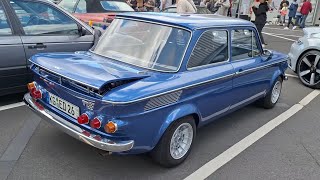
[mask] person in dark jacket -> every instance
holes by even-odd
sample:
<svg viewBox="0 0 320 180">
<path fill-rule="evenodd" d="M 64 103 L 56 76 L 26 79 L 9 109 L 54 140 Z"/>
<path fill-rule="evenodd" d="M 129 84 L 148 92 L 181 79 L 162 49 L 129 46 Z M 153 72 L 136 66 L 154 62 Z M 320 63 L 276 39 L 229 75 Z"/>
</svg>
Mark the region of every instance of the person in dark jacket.
<svg viewBox="0 0 320 180">
<path fill-rule="evenodd" d="M 260 0 L 260 3 L 258 7 L 257 6 L 253 6 L 252 9 L 256 17 L 255 20 L 255 24 L 259 33 L 263 46 L 267 45 L 264 40 L 263 36 L 262 35 L 262 30 L 264 27 L 266 23 L 267 19 L 267 13 L 269 10 L 269 6 L 266 0 Z"/>
<path fill-rule="evenodd" d="M 293 1 L 290 6 L 289 8 L 289 12 L 288 17 L 289 15 L 289 21 L 286 28 L 284 29 L 289 29 L 291 23 L 294 28 L 295 25 L 292 20 L 296 15 L 298 7 L 298 5 L 297 0 L 293 0 Z"/>
</svg>

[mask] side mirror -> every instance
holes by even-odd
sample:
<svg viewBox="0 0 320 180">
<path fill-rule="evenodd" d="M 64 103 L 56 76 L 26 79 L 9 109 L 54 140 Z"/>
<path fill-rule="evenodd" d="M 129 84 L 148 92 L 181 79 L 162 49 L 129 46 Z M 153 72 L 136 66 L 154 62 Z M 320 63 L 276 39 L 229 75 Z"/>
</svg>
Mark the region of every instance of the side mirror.
<svg viewBox="0 0 320 180">
<path fill-rule="evenodd" d="M 83 27 L 82 26 L 78 26 L 78 31 L 80 36 L 85 36 L 87 34 L 87 30 Z"/>
<path fill-rule="evenodd" d="M 273 52 L 270 50 L 265 49 L 263 52 L 262 57 L 264 61 L 268 61 L 268 60 L 272 59 L 273 55 Z"/>
</svg>

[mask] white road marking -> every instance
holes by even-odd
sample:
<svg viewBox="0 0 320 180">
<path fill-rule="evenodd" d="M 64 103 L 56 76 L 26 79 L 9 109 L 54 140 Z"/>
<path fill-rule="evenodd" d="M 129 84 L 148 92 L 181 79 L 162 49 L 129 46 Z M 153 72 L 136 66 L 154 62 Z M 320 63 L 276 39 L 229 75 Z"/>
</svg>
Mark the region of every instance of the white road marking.
<svg viewBox="0 0 320 180">
<path fill-rule="evenodd" d="M 25 105 L 25 103 L 23 102 L 18 102 L 20 103 L 16 103 L 3 106 L 0 106 L 0 111 L 2 111 L 14 108 L 20 107 Z"/>
<path fill-rule="evenodd" d="M 220 168 L 249 147 L 254 143 L 263 137 L 275 128 L 287 120 L 302 109 L 306 105 L 309 103 L 320 94 L 320 90 L 315 90 L 309 94 L 297 104 L 296 104 L 287 110 L 258 129 L 240 141 L 216 157 L 205 164 L 197 170 L 183 180 L 203 180 L 208 177 Z"/>
<path fill-rule="evenodd" d="M 289 74 L 284 74 L 289 77 L 299 78 L 297 75 Z"/>
<path fill-rule="evenodd" d="M 278 30 L 289 31 L 283 28 L 274 28 L 268 27 L 264 27 L 264 29 L 269 29 Z M 293 30 L 291 31 L 304 32 L 302 30 L 296 29 L 297 30 Z"/>
<path fill-rule="evenodd" d="M 272 36 L 283 39 L 288 40 L 293 42 L 297 41 L 292 39 L 291 39 L 280 36 L 269 33 L 263 32 L 262 33 L 267 35 Z"/>
<path fill-rule="evenodd" d="M 294 37 L 300 38 L 302 36 L 292 35 L 281 34 L 275 33 L 269 33 L 269 34 L 281 36 Z"/>
</svg>

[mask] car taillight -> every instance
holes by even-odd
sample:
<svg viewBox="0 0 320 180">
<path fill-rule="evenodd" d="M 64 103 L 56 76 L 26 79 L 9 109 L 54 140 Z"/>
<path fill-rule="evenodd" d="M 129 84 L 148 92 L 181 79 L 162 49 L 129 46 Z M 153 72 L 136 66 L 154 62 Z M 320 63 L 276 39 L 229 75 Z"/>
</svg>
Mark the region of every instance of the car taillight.
<svg viewBox="0 0 320 180">
<path fill-rule="evenodd" d="M 111 121 L 109 121 L 105 126 L 104 128 L 105 132 L 110 133 L 115 133 L 117 130 L 117 124 Z"/>
<path fill-rule="evenodd" d="M 88 124 L 89 122 L 89 116 L 85 113 L 81 115 L 77 118 L 78 123 L 81 124 Z"/>
<path fill-rule="evenodd" d="M 97 117 L 94 118 L 94 119 L 90 121 L 90 125 L 92 128 L 99 129 L 101 126 L 101 120 Z"/>
<path fill-rule="evenodd" d="M 31 97 L 33 97 L 35 99 L 41 99 L 42 98 L 42 94 L 41 90 L 33 89 L 31 92 Z"/>
<path fill-rule="evenodd" d="M 33 89 L 36 89 L 36 85 L 35 82 L 30 82 L 32 83 L 28 83 L 27 86 L 27 87 L 30 93 Z"/>
</svg>

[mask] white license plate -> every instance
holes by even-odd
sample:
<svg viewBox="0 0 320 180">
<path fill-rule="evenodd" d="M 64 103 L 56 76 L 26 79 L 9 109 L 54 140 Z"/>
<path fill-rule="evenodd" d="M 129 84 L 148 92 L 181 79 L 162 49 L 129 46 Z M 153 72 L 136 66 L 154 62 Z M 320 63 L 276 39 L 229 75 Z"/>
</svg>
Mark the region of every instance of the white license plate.
<svg viewBox="0 0 320 180">
<path fill-rule="evenodd" d="M 80 111 L 79 107 L 74 105 L 67 101 L 57 96 L 50 93 L 49 94 L 49 101 L 50 105 L 54 106 L 55 107 L 63 112 L 76 119 L 79 117 Z"/>
</svg>

